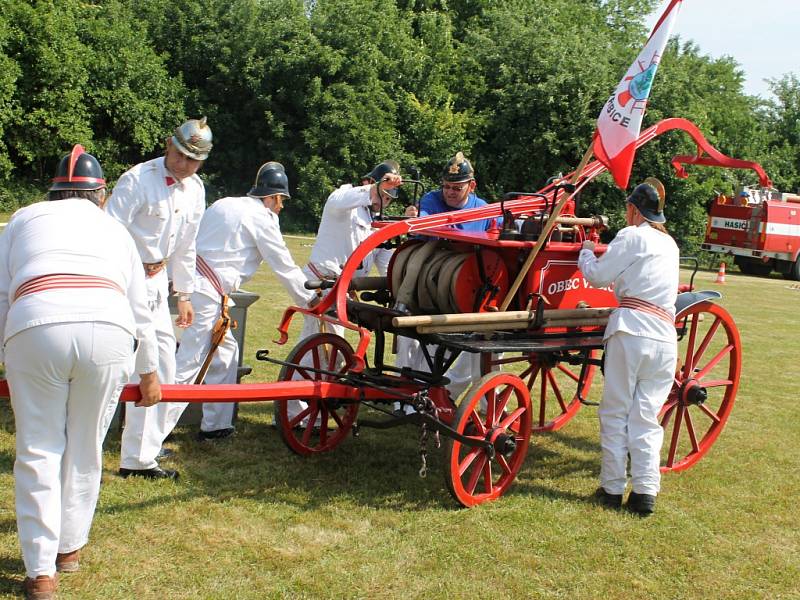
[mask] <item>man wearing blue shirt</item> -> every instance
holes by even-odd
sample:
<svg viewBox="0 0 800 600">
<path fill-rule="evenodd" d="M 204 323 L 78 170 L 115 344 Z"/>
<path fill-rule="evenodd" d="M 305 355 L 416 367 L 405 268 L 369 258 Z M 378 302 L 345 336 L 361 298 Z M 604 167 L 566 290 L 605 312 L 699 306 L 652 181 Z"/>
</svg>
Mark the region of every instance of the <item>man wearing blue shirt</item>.
<svg viewBox="0 0 800 600">
<path fill-rule="evenodd" d="M 449 160 L 442 173 L 442 184 L 440 189 L 429 192 L 421 198 L 419 216 L 424 216 L 459 210 L 478 208 L 487 205 L 486 201 L 480 198 L 475 194 L 476 182 L 472 165 L 460 151 L 454 157 Z M 478 221 L 454 224 L 453 227 L 465 231 L 485 231 L 492 226 L 493 218 Z"/>
<path fill-rule="evenodd" d="M 429 192 L 421 198 L 419 206 L 419 216 L 425 216 L 460 210 L 479 208 L 487 205 L 486 201 L 480 198 L 474 193 L 476 182 L 472 165 L 464 156 L 462 152 L 458 152 L 454 157 L 449 160 L 442 173 L 442 184 L 440 189 Z M 480 354 L 464 352 L 457 359 L 447 374 L 451 383 L 446 386 L 453 400 L 458 399 L 471 383 L 481 377 L 480 362 Z M 396 363 L 398 367 L 407 366 L 417 370 L 426 371 L 428 367 L 418 341 L 405 337 L 398 337 Z M 495 219 L 484 219 L 477 221 L 453 224 L 449 226 L 468 232 L 483 232 L 492 227 Z M 394 405 L 395 415 L 409 414 L 415 410 L 409 405 L 401 406 L 399 402 Z M 409 205 L 405 214 L 410 217 L 417 216 L 415 208 Z"/>
</svg>

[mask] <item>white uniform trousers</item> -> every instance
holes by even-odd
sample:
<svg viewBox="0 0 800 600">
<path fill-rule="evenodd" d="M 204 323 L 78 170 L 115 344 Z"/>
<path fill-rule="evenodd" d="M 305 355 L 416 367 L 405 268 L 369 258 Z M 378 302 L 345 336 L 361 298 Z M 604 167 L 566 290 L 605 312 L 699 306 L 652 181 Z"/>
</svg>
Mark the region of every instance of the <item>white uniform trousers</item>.
<svg viewBox="0 0 800 600">
<path fill-rule="evenodd" d="M 176 384 L 193 384 L 210 349 L 212 328 L 221 314 L 221 303 L 219 298 L 213 299 L 205 294 L 195 292 L 192 296 L 192 302 L 195 312 L 194 323 L 182 334 L 176 357 Z M 230 328 L 215 352 L 208 369 L 204 382 L 210 384 L 235 384 L 237 379 L 238 357 L 238 345 Z M 203 403 L 203 416 L 201 426 L 201 431 L 213 431 L 232 427 L 232 423 L 235 406 L 233 402 Z"/>
<path fill-rule="evenodd" d="M 164 439 L 173 429 L 185 407 L 185 403 L 162 402 L 150 407 L 137 407 L 129 402 L 126 407 L 125 425 L 122 433 L 120 468 L 140 470 L 157 467 L 156 457 L 161 448 Z M 146 280 L 148 291 L 148 302 L 154 316 L 159 358 L 158 375 L 161 384 L 171 384 L 175 382 L 175 363 L 176 341 L 167 299 L 168 287 L 166 272 L 162 270 L 159 274 Z M 138 376 L 134 376 L 131 382 L 139 382 Z"/>
<path fill-rule="evenodd" d="M 102 466 L 102 444 L 115 410 L 121 389 L 133 371 L 133 336 L 120 327 L 109 323 L 76 322 L 47 324 L 25 329 L 8 340 L 6 347 L 6 370 L 16 422 L 16 460 L 14 464 L 17 525 L 27 576 L 54 575 L 56 553 L 67 553 L 82 548 L 87 542 L 99 492 Z"/>
<path fill-rule="evenodd" d="M 663 439 L 663 431 L 658 420 L 658 415 L 672 387 L 677 358 L 677 343 L 655 340 L 618 331 L 606 340 L 604 373 L 605 377 L 602 401 L 598 411 L 602 452 L 600 483 L 609 494 L 623 494 L 627 484 L 626 469 L 627 459 L 630 454 L 630 469 L 633 491 L 639 494 L 657 495 L 660 489 L 660 452 Z"/>
</svg>

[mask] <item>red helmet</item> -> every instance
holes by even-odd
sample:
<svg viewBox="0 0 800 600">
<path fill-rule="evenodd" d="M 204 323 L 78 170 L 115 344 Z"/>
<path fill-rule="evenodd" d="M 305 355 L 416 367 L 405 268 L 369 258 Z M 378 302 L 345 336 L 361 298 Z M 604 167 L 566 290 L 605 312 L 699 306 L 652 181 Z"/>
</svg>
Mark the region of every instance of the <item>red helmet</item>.
<svg viewBox="0 0 800 600">
<path fill-rule="evenodd" d="M 59 163 L 56 174 L 48 191 L 73 190 L 95 190 L 107 187 L 102 169 L 97 159 L 86 152 L 82 145 L 76 143 L 70 154 L 65 155 Z"/>
</svg>

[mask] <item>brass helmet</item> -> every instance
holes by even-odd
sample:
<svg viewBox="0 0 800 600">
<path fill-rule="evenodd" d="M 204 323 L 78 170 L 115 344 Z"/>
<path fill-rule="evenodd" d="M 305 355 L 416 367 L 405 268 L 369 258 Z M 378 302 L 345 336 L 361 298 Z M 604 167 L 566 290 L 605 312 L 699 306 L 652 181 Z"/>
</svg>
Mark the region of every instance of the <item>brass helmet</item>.
<svg viewBox="0 0 800 600">
<path fill-rule="evenodd" d="M 199 119 L 191 119 L 185 122 L 176 129 L 171 139 L 172 142 L 181 153 L 193 159 L 202 161 L 206 160 L 212 148 L 212 132 L 207 123 L 206 116 Z"/>
<path fill-rule="evenodd" d="M 290 198 L 288 177 L 282 164 L 278 162 L 271 161 L 262 165 L 259 170 L 254 184 L 248 193 L 249 196 L 260 198 L 277 194 Z"/>
<path fill-rule="evenodd" d="M 457 152 L 455 156 L 449 160 L 442 173 L 442 180 L 448 182 L 457 183 L 469 181 L 474 179 L 474 170 L 469 160 L 465 158 L 462 152 Z"/>
<path fill-rule="evenodd" d="M 75 190 L 98 190 L 106 187 L 106 183 L 101 166 L 97 159 L 86 152 L 82 145 L 76 143 L 70 154 L 65 155 L 60 161 L 55 176 L 48 191 Z"/>
</svg>

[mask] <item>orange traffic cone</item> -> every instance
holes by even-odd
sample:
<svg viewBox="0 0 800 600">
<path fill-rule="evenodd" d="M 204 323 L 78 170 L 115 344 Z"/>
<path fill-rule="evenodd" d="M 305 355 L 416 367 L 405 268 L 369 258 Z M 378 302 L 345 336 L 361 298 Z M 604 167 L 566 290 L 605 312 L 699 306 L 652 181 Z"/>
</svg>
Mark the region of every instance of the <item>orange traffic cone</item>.
<svg viewBox="0 0 800 600">
<path fill-rule="evenodd" d="M 719 269 L 715 282 L 717 284 L 725 284 L 725 263 L 721 261 Z"/>
</svg>

